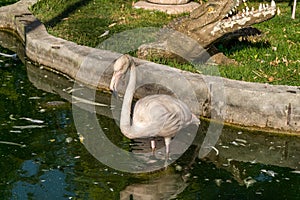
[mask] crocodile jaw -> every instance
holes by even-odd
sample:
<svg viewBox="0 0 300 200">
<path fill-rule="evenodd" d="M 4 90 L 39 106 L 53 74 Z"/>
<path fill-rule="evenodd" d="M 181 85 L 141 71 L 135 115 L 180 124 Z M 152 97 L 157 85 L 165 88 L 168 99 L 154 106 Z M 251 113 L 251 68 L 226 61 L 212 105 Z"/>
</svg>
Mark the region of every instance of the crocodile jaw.
<svg viewBox="0 0 300 200">
<path fill-rule="evenodd" d="M 211 0 L 204 5 L 195 10 L 191 13 L 190 17 L 184 19 L 178 22 L 171 24 L 171 28 L 183 33 L 196 40 L 201 46 L 205 48 L 209 46 L 226 34 L 252 25 L 258 23 L 265 21 L 270 19 L 276 15 L 276 5 L 274 0 L 271 1 L 271 5 L 268 6 L 261 4 L 257 10 L 247 8 L 242 12 L 240 12 L 233 14 L 233 10 L 237 8 L 240 3 L 240 0 L 225 0 L 217 1 Z M 246 0 L 243 0 L 245 5 Z"/>
<path fill-rule="evenodd" d="M 239 29 L 255 24 L 265 21 L 275 16 L 276 14 L 276 5 L 274 0 L 272 0 L 271 5 L 270 7 L 262 4 L 261 3 L 258 9 L 259 10 L 253 10 L 252 8 L 250 12 L 247 8 L 247 10 L 243 10 L 243 12 L 239 14 L 220 21 L 215 25 L 214 26 L 210 33 L 213 36 L 218 35 L 222 35 L 225 33 L 232 32 Z"/>
</svg>

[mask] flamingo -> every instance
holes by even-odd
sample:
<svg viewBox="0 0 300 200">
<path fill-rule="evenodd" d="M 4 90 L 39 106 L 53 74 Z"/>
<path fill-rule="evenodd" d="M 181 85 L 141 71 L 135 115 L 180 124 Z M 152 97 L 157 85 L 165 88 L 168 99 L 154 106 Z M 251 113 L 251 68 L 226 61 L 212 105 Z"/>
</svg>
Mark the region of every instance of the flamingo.
<svg viewBox="0 0 300 200">
<path fill-rule="evenodd" d="M 164 139 L 166 150 L 166 157 L 168 157 L 170 150 L 170 144 L 172 139 L 180 129 L 189 125 L 192 123 L 199 124 L 200 120 L 193 114 L 185 103 L 178 99 L 169 95 L 159 94 L 153 95 L 149 95 L 137 101 L 133 110 L 133 116 L 131 120 L 131 107 L 136 85 L 136 68 L 133 58 L 126 54 L 118 58 L 113 65 L 114 71 L 110 85 L 110 90 L 113 92 L 117 92 L 117 86 L 120 78 L 127 73 L 128 69 L 130 69 L 130 77 L 125 92 L 121 110 L 120 123 L 120 128 L 123 135 L 130 139 L 163 137 Z M 155 146 L 155 141 L 151 139 L 151 145 L 152 151 L 154 154 Z"/>
</svg>

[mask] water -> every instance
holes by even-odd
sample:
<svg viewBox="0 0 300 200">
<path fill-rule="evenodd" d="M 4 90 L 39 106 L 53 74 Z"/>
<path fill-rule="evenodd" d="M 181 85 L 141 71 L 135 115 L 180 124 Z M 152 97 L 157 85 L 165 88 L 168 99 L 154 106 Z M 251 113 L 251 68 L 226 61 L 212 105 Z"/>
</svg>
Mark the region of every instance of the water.
<svg viewBox="0 0 300 200">
<path fill-rule="evenodd" d="M 224 127 L 221 135 L 215 147 L 204 159 L 198 159 L 198 152 L 208 127 L 209 123 L 203 121 L 193 144 L 182 157 L 166 169 L 150 173 L 136 174 L 122 172 L 107 166 L 94 157 L 86 147 L 87 136 L 82 136 L 75 127 L 70 93 L 72 89 L 73 81 L 33 65 L 23 59 L 22 47 L 14 37 L 1 33 L 0 41 L 2 46 L 0 52 L 14 54 L 8 48 L 18 52 L 22 61 L 9 58 L 0 57 L 0 105 L 1 111 L 0 116 L 0 191 L 1 199 L 140 199 L 196 199 L 300 199 L 300 138 L 293 136 L 283 136 L 254 131 L 248 131 L 236 128 Z M 97 92 L 96 96 L 97 102 L 108 106 L 96 106 L 97 119 L 107 137 L 118 147 L 132 151 L 137 148 L 131 144 L 139 145 L 123 137 L 118 127 L 112 117 L 110 104 L 111 98 L 110 94 Z"/>
</svg>

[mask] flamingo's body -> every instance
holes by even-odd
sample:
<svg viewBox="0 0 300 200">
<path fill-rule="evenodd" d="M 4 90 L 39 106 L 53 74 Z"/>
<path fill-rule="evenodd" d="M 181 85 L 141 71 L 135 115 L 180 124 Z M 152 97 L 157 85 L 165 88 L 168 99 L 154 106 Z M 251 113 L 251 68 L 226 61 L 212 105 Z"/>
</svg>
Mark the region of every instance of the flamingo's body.
<svg viewBox="0 0 300 200">
<path fill-rule="evenodd" d="M 185 103 L 180 100 L 169 95 L 165 95 L 161 94 L 157 95 L 150 95 L 138 100 L 133 111 L 133 117 L 131 121 L 131 106 L 136 84 L 136 70 L 134 62 L 131 57 L 127 55 L 123 55 L 114 63 L 114 73 L 111 81 L 110 88 L 112 91 L 116 91 L 119 78 L 126 73 L 128 68 L 130 68 L 130 78 L 125 93 L 121 111 L 120 126 L 121 132 L 127 137 L 131 139 L 139 138 L 156 137 L 160 136 L 164 137 L 166 148 L 166 155 L 169 155 L 169 147 L 172 137 L 174 137 L 178 131 L 192 123 L 196 123 L 199 124 L 199 119 L 195 116 L 192 113 Z M 154 151 L 155 143 L 151 141 L 151 146 Z"/>
</svg>

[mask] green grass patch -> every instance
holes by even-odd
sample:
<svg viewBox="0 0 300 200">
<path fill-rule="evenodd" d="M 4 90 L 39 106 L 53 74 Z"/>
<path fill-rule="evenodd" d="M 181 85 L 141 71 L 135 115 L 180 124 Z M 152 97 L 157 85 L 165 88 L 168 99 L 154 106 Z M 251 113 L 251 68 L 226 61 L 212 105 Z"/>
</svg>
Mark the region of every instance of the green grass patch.
<svg viewBox="0 0 300 200">
<path fill-rule="evenodd" d="M 83 45 L 95 47 L 103 41 L 116 33 L 135 28 L 144 27 L 159 27 L 171 20 L 175 16 L 170 16 L 164 13 L 158 12 L 151 12 L 132 8 L 132 1 L 118 0 L 87 0 L 83 1 L 79 0 L 70 0 L 66 1 L 60 0 L 44 0 L 38 2 L 33 8 L 34 13 L 46 26 L 49 32 L 54 35 L 77 43 Z M 110 31 L 108 35 L 104 37 L 102 36 L 106 31 Z"/>
<path fill-rule="evenodd" d="M 146 11 L 132 8 L 132 1 L 124 0 L 87 0 L 83 1 L 79 0 L 40 0 L 32 9 L 34 13 L 46 26 L 50 34 L 84 45 L 95 47 L 105 40 L 117 33 L 127 30 L 143 27 L 161 27 L 166 24 L 177 16 L 172 16 L 159 12 Z M 263 39 L 258 42 L 232 41 L 231 45 L 222 46 L 218 46 L 221 51 L 227 56 L 237 61 L 240 65 L 222 66 L 218 67 L 221 76 L 238 80 L 276 84 L 296 85 L 300 86 L 300 17 L 297 12 L 296 19 L 292 21 L 290 8 L 287 3 L 279 3 L 281 15 L 260 24 L 254 26 L 264 33 Z M 183 65 L 172 61 L 160 60 L 160 63 L 167 64 L 179 68 L 195 72 L 199 72 L 193 65 Z M 106 36 L 102 36 L 106 31 L 110 31 Z M 259 3 L 253 3 L 257 8 Z"/>
<path fill-rule="evenodd" d="M 290 8 L 286 2 L 279 5 L 281 11 L 281 15 L 277 16 L 270 20 L 253 26 L 257 28 L 263 32 L 263 37 L 259 42 L 255 43 L 255 42 L 235 41 L 228 47 L 221 49 L 227 56 L 238 61 L 239 66 L 221 66 L 219 69 L 222 76 L 234 79 L 255 82 L 259 82 L 277 84 L 293 85 L 300 86 L 300 18 L 299 14 L 295 20 L 291 20 L 291 15 Z"/>
</svg>

